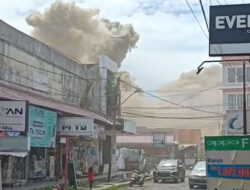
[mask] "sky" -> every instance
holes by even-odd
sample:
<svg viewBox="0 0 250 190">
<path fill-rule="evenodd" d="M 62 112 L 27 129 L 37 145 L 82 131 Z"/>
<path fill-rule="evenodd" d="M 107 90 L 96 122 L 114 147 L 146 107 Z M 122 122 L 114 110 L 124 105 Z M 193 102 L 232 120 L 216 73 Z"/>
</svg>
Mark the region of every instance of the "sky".
<svg viewBox="0 0 250 190">
<path fill-rule="evenodd" d="M 109 19 L 112 21 L 117 21 L 123 24 L 132 24 L 135 30 L 141 36 L 137 44 L 137 48 L 132 50 L 127 56 L 123 62 L 121 68 L 123 70 L 129 71 L 139 86 L 146 90 L 152 90 L 157 89 L 170 82 L 177 80 L 181 73 L 195 69 L 203 61 L 209 59 L 208 52 L 208 40 L 192 14 L 185 0 L 74 0 L 78 5 L 84 8 L 96 8 L 100 10 L 100 17 Z M 55 1 L 51 0 L 27 0 L 23 1 L 17 0 L 0 0 L 0 18 L 14 27 L 30 35 L 32 28 L 26 23 L 25 18 L 31 13 L 35 11 L 43 12 L 47 8 Z M 250 3 L 250 0 L 203 0 L 207 17 L 209 5 L 228 4 Z M 199 3 L 199 0 L 188 0 L 204 31 L 208 35 L 206 27 Z M 62 0 L 65 2 L 70 2 L 70 0 Z"/>
</svg>

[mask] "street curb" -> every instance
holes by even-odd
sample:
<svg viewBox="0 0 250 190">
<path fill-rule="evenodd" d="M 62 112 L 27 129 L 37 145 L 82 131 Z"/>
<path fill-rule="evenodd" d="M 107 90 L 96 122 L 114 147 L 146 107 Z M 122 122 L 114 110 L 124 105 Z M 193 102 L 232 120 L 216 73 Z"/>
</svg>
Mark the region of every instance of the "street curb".
<svg viewBox="0 0 250 190">
<path fill-rule="evenodd" d="M 116 184 L 112 185 L 113 186 L 99 188 L 95 188 L 95 190 L 106 190 L 113 187 L 118 187 L 116 188 L 122 187 L 129 186 L 130 182 L 131 181 L 128 181 L 120 184 Z M 149 181 L 153 179 L 153 176 L 149 176 L 151 177 L 147 177 L 146 176 L 145 181 Z"/>
</svg>

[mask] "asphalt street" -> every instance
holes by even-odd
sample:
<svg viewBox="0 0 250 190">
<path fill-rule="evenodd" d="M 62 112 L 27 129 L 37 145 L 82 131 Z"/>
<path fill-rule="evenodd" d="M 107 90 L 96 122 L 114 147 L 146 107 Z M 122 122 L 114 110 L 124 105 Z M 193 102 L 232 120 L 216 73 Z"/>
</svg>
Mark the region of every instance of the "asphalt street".
<svg viewBox="0 0 250 190">
<path fill-rule="evenodd" d="M 161 183 L 155 183 L 152 181 L 146 182 L 143 187 L 138 186 L 128 187 L 127 187 L 121 190 L 189 190 L 188 179 L 186 179 L 185 182 L 179 183 L 170 183 L 172 182 L 165 183 L 167 182 Z M 197 188 L 196 188 L 196 190 L 201 190 Z"/>
</svg>

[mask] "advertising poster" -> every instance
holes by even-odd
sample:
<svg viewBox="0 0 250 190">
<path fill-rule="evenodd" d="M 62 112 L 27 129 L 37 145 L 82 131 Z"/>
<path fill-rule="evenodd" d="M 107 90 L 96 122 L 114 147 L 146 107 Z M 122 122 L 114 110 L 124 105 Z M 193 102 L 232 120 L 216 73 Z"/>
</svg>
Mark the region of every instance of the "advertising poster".
<svg viewBox="0 0 250 190">
<path fill-rule="evenodd" d="M 206 153 L 207 173 L 207 190 L 250 190 L 250 136 L 219 136 L 217 137 L 205 137 L 205 149 Z"/>
<path fill-rule="evenodd" d="M 163 133 L 154 133 L 153 136 L 153 143 L 154 147 L 164 147 L 165 145 L 165 134 Z"/>
<path fill-rule="evenodd" d="M 55 133 L 57 121 L 57 113 L 52 111 L 37 107 L 33 106 L 29 106 L 29 132 L 31 147 L 41 147 L 54 148 L 55 146 Z"/>
</svg>

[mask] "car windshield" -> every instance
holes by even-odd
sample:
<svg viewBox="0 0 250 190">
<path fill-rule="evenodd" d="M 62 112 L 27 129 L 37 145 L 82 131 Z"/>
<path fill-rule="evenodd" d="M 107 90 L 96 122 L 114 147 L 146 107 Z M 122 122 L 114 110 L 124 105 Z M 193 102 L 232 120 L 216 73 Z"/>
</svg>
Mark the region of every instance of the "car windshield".
<svg viewBox="0 0 250 190">
<path fill-rule="evenodd" d="M 193 170 L 198 171 L 205 171 L 206 169 L 206 163 L 204 162 L 198 162 L 195 166 Z"/>
<path fill-rule="evenodd" d="M 177 160 L 164 160 L 159 163 L 160 168 L 162 166 L 166 167 L 171 166 L 177 166 Z"/>
</svg>

